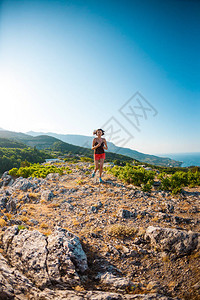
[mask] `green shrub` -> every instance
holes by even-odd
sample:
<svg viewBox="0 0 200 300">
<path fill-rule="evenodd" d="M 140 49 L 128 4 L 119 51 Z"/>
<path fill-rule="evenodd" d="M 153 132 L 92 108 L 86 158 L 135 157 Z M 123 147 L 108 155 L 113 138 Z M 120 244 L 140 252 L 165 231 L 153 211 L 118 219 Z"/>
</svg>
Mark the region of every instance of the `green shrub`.
<svg viewBox="0 0 200 300">
<path fill-rule="evenodd" d="M 145 192 L 150 192 L 152 188 L 154 179 L 157 174 L 153 171 L 149 171 L 139 166 L 133 166 L 128 163 L 124 166 L 120 166 L 116 165 L 112 168 L 108 167 L 104 168 L 107 172 L 112 174 L 121 180 L 127 182 L 125 183 L 130 183 L 137 186 L 141 186 L 142 190 Z M 180 171 L 180 170 L 170 174 L 165 172 L 160 173 L 158 176 L 161 182 L 160 188 L 163 190 L 172 192 L 174 194 L 180 193 L 183 187 L 190 186 L 192 187 L 196 186 L 200 186 L 200 173 L 196 167 L 192 169 Z"/>
<path fill-rule="evenodd" d="M 18 225 L 18 230 L 23 230 L 27 229 L 27 227 L 23 225 Z"/>
<path fill-rule="evenodd" d="M 9 172 L 10 175 L 13 176 L 17 176 L 18 169 L 16 168 L 12 168 Z"/>
<path fill-rule="evenodd" d="M 82 157 L 80 158 L 81 162 L 93 162 L 93 159 L 89 157 Z"/>
<path fill-rule="evenodd" d="M 142 190 L 144 192 L 150 192 L 152 190 L 153 184 L 154 181 L 152 180 L 147 180 L 149 181 L 145 184 L 141 184 Z"/>
<path fill-rule="evenodd" d="M 188 186 L 199 186 L 200 184 L 200 172 L 196 171 L 197 172 L 192 172 L 192 170 L 187 171 L 189 172 L 178 171 L 171 175 L 169 175 L 165 173 L 161 173 L 159 176 L 159 177 L 161 181 L 161 189 L 164 190 L 170 191 L 174 194 L 181 192 L 182 188 Z"/>
<path fill-rule="evenodd" d="M 145 185 L 145 188 L 149 190 L 150 186 L 152 186 L 153 182 L 151 181 L 153 180 L 155 176 L 155 172 L 153 171 L 148 171 L 141 167 L 137 166 L 133 166 L 128 163 L 124 166 L 114 166 L 113 168 L 109 168 L 108 171 L 108 172 L 113 174 L 113 175 L 126 182 L 126 183 L 130 183 L 137 186 Z"/>
<path fill-rule="evenodd" d="M 57 167 L 53 165 L 47 165 L 49 164 L 44 165 L 36 164 L 30 164 L 30 166 L 28 167 L 20 167 L 19 169 L 15 168 L 11 169 L 9 172 L 10 175 L 19 177 L 21 176 L 25 178 L 31 177 L 44 178 L 50 173 L 58 173 L 62 176 L 64 172 L 69 173 L 73 172 L 68 168 L 70 167 Z"/>
</svg>

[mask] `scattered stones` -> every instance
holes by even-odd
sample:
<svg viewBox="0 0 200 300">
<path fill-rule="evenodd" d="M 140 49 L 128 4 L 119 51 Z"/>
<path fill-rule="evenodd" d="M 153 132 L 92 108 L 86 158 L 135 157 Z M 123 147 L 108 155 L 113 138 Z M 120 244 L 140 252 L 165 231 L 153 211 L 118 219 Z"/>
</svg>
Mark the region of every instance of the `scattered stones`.
<svg viewBox="0 0 200 300">
<path fill-rule="evenodd" d="M 11 197 L 7 203 L 6 208 L 6 210 L 9 212 L 16 213 L 17 210 L 16 205 L 16 200 L 12 198 Z"/>
<path fill-rule="evenodd" d="M 5 195 L 1 197 L 0 200 L 0 209 L 6 208 L 7 203 L 9 199 L 9 197 Z"/>
<path fill-rule="evenodd" d="M 29 221 L 30 225 L 38 225 L 39 222 L 37 220 L 31 219 Z"/>
<path fill-rule="evenodd" d="M 60 174 L 58 173 L 50 173 L 46 176 L 46 180 L 53 180 L 54 181 L 59 180 L 60 176 Z"/>
<path fill-rule="evenodd" d="M 199 293 L 198 273 L 199 265 L 200 235 L 187 230 L 199 231 L 199 188 L 188 189 L 183 195 L 173 196 L 169 193 L 153 190 L 150 194 L 140 191 L 139 187 L 123 184 L 109 174 L 103 174 L 105 180 L 99 189 L 99 184 L 91 182 L 88 165 L 79 163 L 80 171 L 76 164 L 69 165 L 73 173 L 62 175 L 50 173 L 45 179 L 30 177 L 26 179 L 18 178 L 13 182 L 6 172 L 0 182 L 0 251 L 5 255 L 3 263 L 0 255 L 0 299 L 32 300 L 77 299 L 159 299 L 166 300 L 178 298 L 171 298 L 165 295 L 179 295 L 181 300 L 186 296 L 191 298 Z M 116 225 L 116 231 L 110 235 L 108 231 Z M 84 247 L 84 252 L 79 240 L 75 234 L 79 235 Z M 154 230 L 150 229 L 152 224 L 159 224 Z M 82 290 L 88 287 L 90 291 Z M 40 232 L 33 228 L 39 228 Z M 99 277 L 95 279 L 97 273 Z"/>
<path fill-rule="evenodd" d="M 172 204 L 167 203 L 166 205 L 166 209 L 168 213 L 174 213 L 174 205 Z"/>
<path fill-rule="evenodd" d="M 48 190 L 43 190 L 41 194 L 41 200 L 49 201 L 54 197 L 54 193 L 52 191 Z"/>
<path fill-rule="evenodd" d="M 100 280 L 100 282 L 106 285 L 110 286 L 110 288 L 114 288 L 116 290 L 122 289 L 123 290 L 131 286 L 131 284 L 133 284 L 129 279 L 121 277 L 118 277 L 109 272 L 104 273 L 106 274 L 98 274 L 98 276 L 96 278 Z"/>
<path fill-rule="evenodd" d="M 118 217 L 127 219 L 128 218 L 136 217 L 137 215 L 136 210 L 133 214 L 131 211 L 125 209 L 121 209 L 119 210 L 117 216 L 118 214 Z"/>
<path fill-rule="evenodd" d="M 171 219 L 172 222 L 176 224 L 182 224 L 180 223 L 190 224 L 193 220 L 190 218 L 185 218 L 177 216 L 173 216 Z"/>
<path fill-rule="evenodd" d="M 9 171 L 5 171 L 2 176 L 1 179 L 7 178 L 6 177 L 8 174 L 9 176 Z"/>
<path fill-rule="evenodd" d="M 200 281 L 198 282 L 192 286 L 195 290 L 200 290 Z"/>
</svg>

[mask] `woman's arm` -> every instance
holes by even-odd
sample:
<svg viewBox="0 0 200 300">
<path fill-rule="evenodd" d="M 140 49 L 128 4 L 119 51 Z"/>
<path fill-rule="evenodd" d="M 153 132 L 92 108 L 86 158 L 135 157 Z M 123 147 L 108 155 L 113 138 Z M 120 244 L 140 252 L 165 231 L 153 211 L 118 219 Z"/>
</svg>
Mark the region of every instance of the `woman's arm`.
<svg viewBox="0 0 200 300">
<path fill-rule="evenodd" d="M 94 145 L 96 141 L 96 139 L 93 139 L 92 148 L 93 150 L 97 149 L 100 145 L 100 143 L 98 143 L 95 147 Z"/>
<path fill-rule="evenodd" d="M 104 145 L 106 146 L 102 147 L 106 150 L 108 149 L 107 143 L 105 139 L 104 140 Z"/>
</svg>

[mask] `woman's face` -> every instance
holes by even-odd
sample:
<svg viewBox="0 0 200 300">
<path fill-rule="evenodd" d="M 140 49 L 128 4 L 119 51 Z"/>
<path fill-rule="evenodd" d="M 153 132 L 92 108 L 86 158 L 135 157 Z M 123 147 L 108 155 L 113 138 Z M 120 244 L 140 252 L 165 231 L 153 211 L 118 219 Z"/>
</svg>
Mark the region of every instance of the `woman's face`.
<svg viewBox="0 0 200 300">
<path fill-rule="evenodd" d="M 102 131 L 101 130 L 97 130 L 97 135 L 100 136 L 102 135 Z"/>
</svg>

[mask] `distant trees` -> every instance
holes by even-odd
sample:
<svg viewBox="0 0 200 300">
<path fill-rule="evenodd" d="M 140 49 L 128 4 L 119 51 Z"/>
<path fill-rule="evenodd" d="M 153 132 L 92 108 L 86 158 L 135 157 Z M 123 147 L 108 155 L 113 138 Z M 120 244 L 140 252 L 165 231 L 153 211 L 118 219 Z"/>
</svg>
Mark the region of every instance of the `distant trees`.
<svg viewBox="0 0 200 300">
<path fill-rule="evenodd" d="M 1 174 L 5 171 L 9 170 L 13 168 L 18 168 L 21 166 L 28 166 L 29 163 L 40 163 L 44 162 L 46 158 L 51 158 L 52 156 L 44 151 L 39 150 L 31 148 L 22 148 L 24 149 L 18 148 L 0 148 L 0 174 Z"/>
</svg>

